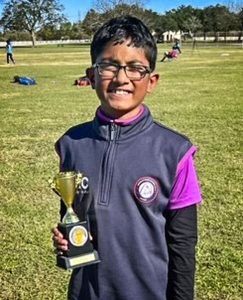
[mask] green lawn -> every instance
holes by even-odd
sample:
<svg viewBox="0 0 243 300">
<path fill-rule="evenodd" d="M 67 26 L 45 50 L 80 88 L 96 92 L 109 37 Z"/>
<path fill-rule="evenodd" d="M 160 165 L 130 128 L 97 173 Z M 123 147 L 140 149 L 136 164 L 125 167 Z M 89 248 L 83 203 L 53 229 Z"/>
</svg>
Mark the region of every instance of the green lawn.
<svg viewBox="0 0 243 300">
<path fill-rule="evenodd" d="M 50 47 L 32 49 L 16 48 L 15 52 L 16 66 L 6 66 L 4 49 L 0 49 L 0 183 L 0 230 L 1 234 L 0 263 L 0 299 L 8 300 L 17 299 L 55 299 L 59 300 L 66 299 L 67 284 L 70 273 L 56 268 L 50 230 L 59 220 L 59 203 L 57 198 L 48 186 L 48 179 L 58 171 L 58 159 L 53 147 L 55 141 L 69 126 L 91 119 L 98 104 L 94 91 L 89 87 L 78 88 L 73 85 L 74 80 L 83 74 L 90 63 L 88 46 L 74 46 Z M 199 46 L 193 52 L 191 48 L 184 48 L 181 57 L 173 62 L 157 63 L 157 69 L 161 76 L 157 90 L 146 100 L 156 119 L 181 132 L 187 134 L 198 147 L 197 164 L 204 199 L 204 203 L 199 209 L 199 226 L 200 234 L 198 246 L 197 291 L 197 300 L 243 300 L 242 271 L 243 262 L 242 243 L 242 188 L 243 170 L 242 147 L 243 91 L 243 48 L 203 48 Z M 39 84 L 29 87 L 11 83 L 14 75 L 33 76 Z M 166 47 L 159 45 L 160 59 Z"/>
</svg>

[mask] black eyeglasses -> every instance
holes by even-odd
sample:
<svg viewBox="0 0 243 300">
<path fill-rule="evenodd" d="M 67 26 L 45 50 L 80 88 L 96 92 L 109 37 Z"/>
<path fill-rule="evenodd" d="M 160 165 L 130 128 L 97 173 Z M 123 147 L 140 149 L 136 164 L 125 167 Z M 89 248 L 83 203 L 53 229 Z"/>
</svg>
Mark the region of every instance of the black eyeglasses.
<svg viewBox="0 0 243 300">
<path fill-rule="evenodd" d="M 151 72 L 150 68 L 146 66 L 140 65 L 121 65 L 113 63 L 112 63 L 100 62 L 102 63 L 97 63 L 92 66 L 96 69 L 97 67 L 98 73 L 102 78 L 107 79 L 112 79 L 117 76 L 120 70 L 124 69 L 126 76 L 131 80 L 137 81 L 140 80 L 146 76 L 146 74 L 150 74 Z"/>
</svg>

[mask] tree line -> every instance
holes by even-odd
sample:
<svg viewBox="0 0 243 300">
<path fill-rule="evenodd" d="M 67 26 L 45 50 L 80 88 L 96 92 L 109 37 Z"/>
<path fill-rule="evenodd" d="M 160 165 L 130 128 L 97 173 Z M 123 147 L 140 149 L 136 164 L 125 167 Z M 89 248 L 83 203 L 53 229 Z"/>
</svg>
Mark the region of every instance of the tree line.
<svg viewBox="0 0 243 300">
<path fill-rule="evenodd" d="M 0 39 L 10 38 L 14 40 L 31 40 L 34 46 L 36 39 L 41 40 L 80 39 L 91 39 L 97 28 L 108 19 L 112 17 L 130 14 L 143 20 L 151 30 L 158 41 L 163 41 L 163 34 L 168 31 L 180 31 L 184 33 L 184 39 L 188 36 L 194 37 L 198 34 L 202 35 L 206 38 L 209 33 L 214 36 L 216 42 L 221 31 L 226 37 L 229 31 L 238 31 L 238 41 L 241 41 L 243 28 L 243 7 L 242 2 L 237 2 L 233 1 L 225 5 L 218 4 L 213 6 L 212 5 L 201 9 L 183 5 L 160 14 L 150 9 L 146 9 L 143 0 L 98 0 L 94 1 L 94 8 L 89 10 L 83 20 L 75 22 L 70 22 L 64 14 L 64 7 L 60 4 L 58 0 L 11 0 L 7 1 L 3 1 L 3 11 L 0 20 L 0 27 L 2 30 L 0 34 Z"/>
</svg>

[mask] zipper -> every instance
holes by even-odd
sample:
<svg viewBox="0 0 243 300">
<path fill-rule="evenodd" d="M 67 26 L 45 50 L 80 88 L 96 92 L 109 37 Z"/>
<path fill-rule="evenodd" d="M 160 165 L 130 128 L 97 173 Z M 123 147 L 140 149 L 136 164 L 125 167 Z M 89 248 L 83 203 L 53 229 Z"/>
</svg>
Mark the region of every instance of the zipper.
<svg viewBox="0 0 243 300">
<path fill-rule="evenodd" d="M 112 121 L 110 125 L 110 141 L 113 142 L 115 140 L 116 134 L 117 125 Z"/>
<path fill-rule="evenodd" d="M 101 191 L 101 193 L 99 199 L 99 204 L 103 205 L 108 206 L 110 198 L 110 195 L 111 183 L 113 171 L 115 159 L 115 155 L 117 146 L 116 142 L 118 134 L 119 128 L 114 122 L 111 122 L 109 126 L 109 140 L 107 149 L 104 155 L 104 157 L 102 167 Z"/>
</svg>

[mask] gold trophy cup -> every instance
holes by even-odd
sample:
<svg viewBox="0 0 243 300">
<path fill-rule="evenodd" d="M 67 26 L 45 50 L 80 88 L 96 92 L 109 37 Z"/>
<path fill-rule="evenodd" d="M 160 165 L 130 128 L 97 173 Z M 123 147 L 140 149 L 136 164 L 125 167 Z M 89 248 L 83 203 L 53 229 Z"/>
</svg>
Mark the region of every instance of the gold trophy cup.
<svg viewBox="0 0 243 300">
<path fill-rule="evenodd" d="M 81 173 L 77 173 L 73 171 L 68 172 L 59 172 L 54 178 L 51 182 L 51 188 L 61 197 L 67 208 L 66 213 L 63 218 L 61 223 L 58 224 L 58 230 L 62 233 L 64 237 L 68 242 L 68 251 L 63 251 L 63 255 L 57 255 L 57 266 L 66 269 L 72 269 L 99 262 L 98 252 L 94 249 L 89 237 L 89 225 L 87 220 L 80 221 L 78 217 L 73 210 L 72 206 L 76 195 L 83 190 L 84 182 L 87 182 L 87 178 Z"/>
</svg>

